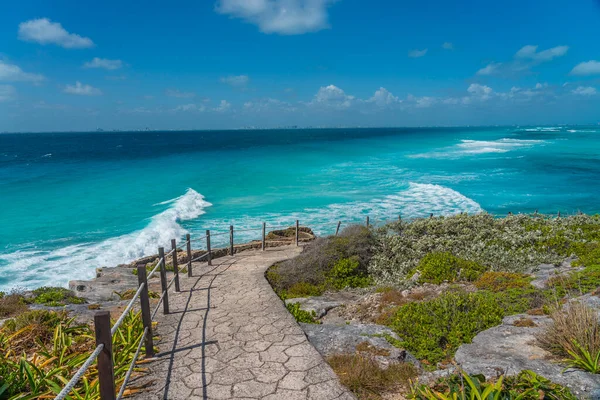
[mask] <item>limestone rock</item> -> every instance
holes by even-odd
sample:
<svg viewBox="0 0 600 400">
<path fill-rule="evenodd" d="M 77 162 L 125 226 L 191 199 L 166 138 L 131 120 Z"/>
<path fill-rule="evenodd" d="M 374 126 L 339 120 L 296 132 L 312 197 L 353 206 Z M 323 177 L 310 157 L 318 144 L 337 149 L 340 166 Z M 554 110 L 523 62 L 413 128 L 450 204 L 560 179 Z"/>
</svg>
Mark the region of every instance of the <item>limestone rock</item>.
<svg viewBox="0 0 600 400">
<path fill-rule="evenodd" d="M 534 316 L 522 314 L 505 317 L 502 324 L 479 333 L 470 344 L 461 345 L 455 356 L 456 361 L 468 374 L 482 374 L 489 378 L 496 377 L 500 374 L 515 375 L 524 370 L 530 370 L 556 383 L 567 386 L 580 398 L 600 399 L 600 375 L 573 369 L 564 370 L 564 365 L 559 364 L 553 356 L 537 344 L 536 334 L 553 322 L 548 316 Z M 532 327 L 520 327 L 514 326 L 514 322 L 521 318 L 529 318 L 536 324 Z"/>
<path fill-rule="evenodd" d="M 391 329 L 386 327 L 374 324 L 332 325 L 307 324 L 301 323 L 300 325 L 306 334 L 311 344 L 325 357 L 337 354 L 355 354 L 358 346 L 363 349 L 377 360 L 384 367 L 388 365 L 392 362 L 411 362 L 418 365 L 418 361 L 409 353 L 405 350 L 399 349 L 390 344 L 382 335 L 389 335 L 395 339 L 399 339 Z"/>
</svg>

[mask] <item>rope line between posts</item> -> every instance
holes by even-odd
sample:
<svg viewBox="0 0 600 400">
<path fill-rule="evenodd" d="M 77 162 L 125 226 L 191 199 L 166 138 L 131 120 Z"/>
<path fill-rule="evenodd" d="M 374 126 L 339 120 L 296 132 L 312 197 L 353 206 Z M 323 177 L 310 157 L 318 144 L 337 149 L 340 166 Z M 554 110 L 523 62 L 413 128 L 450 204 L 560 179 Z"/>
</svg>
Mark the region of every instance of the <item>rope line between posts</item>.
<svg viewBox="0 0 600 400">
<path fill-rule="evenodd" d="M 67 384 L 56 397 L 55 400 L 63 400 L 75 386 L 99 355 L 104 348 L 104 344 L 99 344 L 96 348 L 88 358 L 86 361 L 74 375 L 71 379 Z"/>
<path fill-rule="evenodd" d="M 146 286 L 143 282 L 139 287 L 135 294 L 117 321 L 111 329 L 111 336 L 115 334 L 117 330 L 120 326 L 126 317 L 129 312 L 132 308 L 134 303 L 137 299 L 141 293 L 142 289 Z"/>
<path fill-rule="evenodd" d="M 163 291 L 155 308 L 152 313 L 151 318 L 151 320 L 154 320 L 155 316 L 159 309 L 164 299 L 164 297 L 167 292 L 168 291 Z"/>
<path fill-rule="evenodd" d="M 132 373 L 136 362 L 138 358 L 143 344 L 145 339 L 148 332 L 148 327 L 146 327 L 141 337 L 135 354 L 131 362 L 116 399 L 119 400 L 123 398 L 123 395 Z"/>
</svg>

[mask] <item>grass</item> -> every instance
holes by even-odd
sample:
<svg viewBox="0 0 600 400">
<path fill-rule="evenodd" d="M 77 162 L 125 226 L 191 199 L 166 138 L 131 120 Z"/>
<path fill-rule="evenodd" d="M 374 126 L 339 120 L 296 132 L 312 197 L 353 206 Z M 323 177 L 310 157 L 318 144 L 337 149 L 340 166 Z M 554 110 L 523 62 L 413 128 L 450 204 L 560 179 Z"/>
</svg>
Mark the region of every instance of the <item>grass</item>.
<svg viewBox="0 0 600 400">
<path fill-rule="evenodd" d="M 538 336 L 538 340 L 544 348 L 557 355 L 564 358 L 568 365 L 595 373 L 600 373 L 600 320 L 596 311 L 583 304 L 573 303 L 550 314 L 555 323 Z"/>
<path fill-rule="evenodd" d="M 409 398 L 416 400 L 464 400 L 468 399 L 489 400 L 577 400 L 577 397 L 572 394 L 568 388 L 552 382 L 529 370 L 523 370 L 516 376 L 501 376 L 494 380 L 486 381 L 482 375 L 469 375 L 463 372 L 441 380 L 431 387 L 417 383 L 411 386 L 411 394 Z"/>
<path fill-rule="evenodd" d="M 397 363 L 389 365 L 387 369 L 383 369 L 370 357 L 358 354 L 356 355 L 334 355 L 327 358 L 328 362 L 339 378 L 342 384 L 352 391 L 359 400 L 380 400 L 384 394 L 399 391 L 406 391 L 409 386 L 409 381 L 417 375 L 417 370 L 411 363 Z"/>
<path fill-rule="evenodd" d="M 287 303 L 286 307 L 290 313 L 295 318 L 297 322 L 308 323 L 317 323 L 317 317 L 314 311 L 309 312 L 301 309 L 300 307 L 300 303 Z"/>
</svg>

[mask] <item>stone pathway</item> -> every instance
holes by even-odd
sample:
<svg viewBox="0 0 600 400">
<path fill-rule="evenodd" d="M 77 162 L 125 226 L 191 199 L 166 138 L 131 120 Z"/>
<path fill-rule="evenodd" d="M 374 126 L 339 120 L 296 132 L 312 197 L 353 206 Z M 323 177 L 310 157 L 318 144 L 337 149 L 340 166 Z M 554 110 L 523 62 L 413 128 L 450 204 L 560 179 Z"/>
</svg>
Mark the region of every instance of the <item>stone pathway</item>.
<svg viewBox="0 0 600 400">
<path fill-rule="evenodd" d="M 162 309 L 157 315 L 158 325 L 156 333 L 162 338 L 157 344 L 160 351 L 155 361 L 145 365 L 149 367 L 151 373 L 132 382 L 132 386 L 151 382 L 150 386 L 134 397 L 138 399 L 280 399 L 284 400 L 309 399 L 321 400 L 336 399 L 354 399 L 353 395 L 340 384 L 334 372 L 309 342 L 301 329 L 263 276 L 266 269 L 275 262 L 296 256 L 301 250 L 295 246 L 286 246 L 259 251 L 248 251 L 213 260 L 213 267 L 203 263 L 193 263 L 193 278 L 181 275 L 181 292 L 175 293 L 171 290 L 169 294 L 170 314 L 162 316 Z"/>
</svg>

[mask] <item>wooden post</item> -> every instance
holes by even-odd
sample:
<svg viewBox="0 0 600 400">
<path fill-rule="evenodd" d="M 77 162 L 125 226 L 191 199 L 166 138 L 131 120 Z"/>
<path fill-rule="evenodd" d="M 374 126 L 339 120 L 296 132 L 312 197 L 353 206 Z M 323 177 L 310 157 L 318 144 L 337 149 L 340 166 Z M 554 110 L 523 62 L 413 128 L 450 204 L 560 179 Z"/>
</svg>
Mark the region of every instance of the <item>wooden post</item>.
<svg viewBox="0 0 600 400">
<path fill-rule="evenodd" d="M 266 243 L 266 224 L 264 221 L 262 224 L 262 251 L 265 251 Z"/>
<path fill-rule="evenodd" d="M 166 273 L 166 265 L 164 253 L 164 248 L 159 246 L 158 250 L 159 254 L 159 258 L 162 260 L 159 267 L 160 271 L 161 285 L 162 293 L 164 294 L 163 299 L 163 311 L 165 315 L 169 314 L 168 293 Z"/>
<path fill-rule="evenodd" d="M 559 219 L 561 216 L 561 214 L 559 210 L 557 216 Z"/>
<path fill-rule="evenodd" d="M 370 224 L 369 217 L 370 216 L 366 216 L 366 226 L 368 229 Z"/>
<path fill-rule="evenodd" d="M 299 244 L 299 220 L 296 220 L 295 233 L 295 238 L 296 246 L 300 245 Z"/>
<path fill-rule="evenodd" d="M 171 244 L 173 252 L 172 259 L 173 267 L 175 278 L 175 290 L 176 292 L 180 292 L 179 271 L 178 265 L 177 254 L 176 239 L 172 239 Z"/>
<path fill-rule="evenodd" d="M 399 222 L 403 221 L 402 220 L 401 214 L 399 214 L 398 219 Z"/>
<path fill-rule="evenodd" d="M 430 218 L 431 220 L 434 216 L 434 214 L 432 213 L 430 213 Z"/>
<path fill-rule="evenodd" d="M 191 242 L 191 238 L 190 234 L 186 234 L 186 247 L 188 260 L 187 264 L 188 272 L 188 277 L 192 277 L 192 261 Z"/>
<path fill-rule="evenodd" d="M 341 221 L 338 221 L 336 229 L 335 236 L 337 236 L 338 235 L 341 224 Z"/>
<path fill-rule="evenodd" d="M 101 344 L 104 346 L 97 359 L 97 365 L 100 394 L 101 400 L 114 400 L 116 397 L 116 389 L 114 379 L 114 373 L 112 351 L 112 340 L 110 318 L 110 313 L 107 311 L 99 311 L 94 316 L 95 334 L 97 346 Z"/>
<path fill-rule="evenodd" d="M 145 339 L 145 353 L 147 358 L 151 358 L 154 356 L 153 343 L 152 324 L 148 290 L 147 273 L 145 265 L 138 265 L 137 267 L 138 285 L 144 285 L 140 295 L 140 304 L 143 326 L 148 329 Z"/>
<path fill-rule="evenodd" d="M 230 225 L 230 255 L 233 256 L 234 254 L 234 229 L 233 225 Z"/>
<path fill-rule="evenodd" d="M 210 230 L 206 230 L 206 236 L 207 254 L 208 252 L 207 261 L 207 265 L 212 265 L 212 256 L 210 238 Z"/>
</svg>

